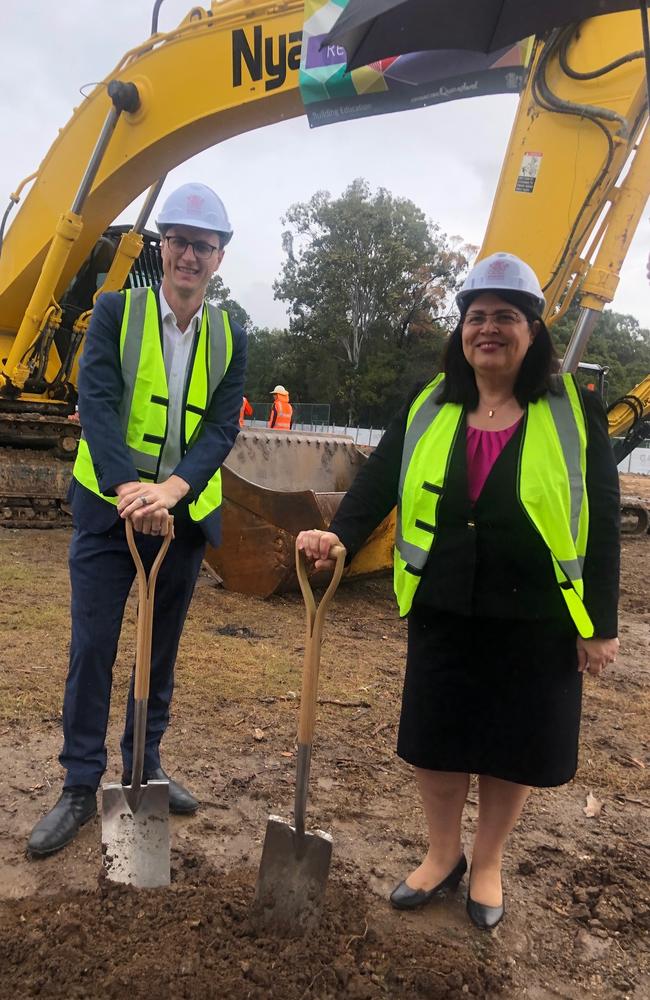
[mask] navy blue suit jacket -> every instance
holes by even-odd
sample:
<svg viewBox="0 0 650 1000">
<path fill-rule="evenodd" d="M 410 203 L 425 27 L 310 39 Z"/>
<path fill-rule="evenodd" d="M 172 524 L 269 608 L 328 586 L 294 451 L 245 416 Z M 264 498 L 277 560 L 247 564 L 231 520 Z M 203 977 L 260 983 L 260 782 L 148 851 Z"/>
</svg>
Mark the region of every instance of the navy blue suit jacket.
<svg viewBox="0 0 650 1000">
<path fill-rule="evenodd" d="M 114 497 L 116 485 L 139 479 L 123 435 L 119 414 L 123 390 L 119 345 L 125 298 L 121 293 L 105 293 L 97 301 L 87 333 L 79 370 L 79 418 L 90 450 L 101 493 Z M 238 324 L 231 322 L 233 353 L 227 372 L 212 396 L 197 438 L 173 471 L 190 485 L 190 492 L 174 509 L 177 532 L 189 529 L 188 503 L 199 495 L 230 452 L 239 431 L 239 413 L 243 394 L 246 364 L 246 333 Z M 118 520 L 117 508 L 85 488 L 73 478 L 69 496 L 75 526 L 96 533 L 108 531 Z M 211 545 L 218 545 L 220 540 L 220 512 L 216 511 L 199 524 Z"/>
</svg>

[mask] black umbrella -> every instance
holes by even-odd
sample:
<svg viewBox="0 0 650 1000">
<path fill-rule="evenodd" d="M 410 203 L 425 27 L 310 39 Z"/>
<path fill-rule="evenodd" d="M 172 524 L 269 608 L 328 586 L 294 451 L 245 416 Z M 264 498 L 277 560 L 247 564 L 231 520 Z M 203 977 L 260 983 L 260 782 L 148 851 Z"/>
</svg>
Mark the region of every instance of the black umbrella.
<svg viewBox="0 0 650 1000">
<path fill-rule="evenodd" d="M 337 44 L 343 46 L 347 54 L 347 69 L 351 70 L 390 57 L 423 50 L 466 50 L 488 53 L 513 44 L 531 35 L 540 35 L 554 28 L 600 15 L 638 9 L 641 13 L 647 78 L 650 86 L 650 47 L 647 0 L 351 0 L 321 45 Z"/>
</svg>

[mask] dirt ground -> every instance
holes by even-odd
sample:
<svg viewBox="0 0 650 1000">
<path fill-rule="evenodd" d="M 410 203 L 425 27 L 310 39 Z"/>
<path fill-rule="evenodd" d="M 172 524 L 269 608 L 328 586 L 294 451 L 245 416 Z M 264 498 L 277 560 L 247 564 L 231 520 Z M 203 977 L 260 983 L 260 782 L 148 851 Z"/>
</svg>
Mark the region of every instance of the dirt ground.
<svg viewBox="0 0 650 1000">
<path fill-rule="evenodd" d="M 586 680 L 580 768 L 576 780 L 559 789 L 534 792 L 511 842 L 505 866 L 506 918 L 492 936 L 475 930 L 464 913 L 465 888 L 415 914 L 397 914 L 387 903 L 388 892 L 419 862 L 425 849 L 424 827 L 408 769 L 394 754 L 405 646 L 405 626 L 397 617 L 388 579 L 342 586 L 326 623 L 307 826 L 332 832 L 334 852 L 322 924 L 316 934 L 298 939 L 267 937 L 257 931 L 250 909 L 268 814 L 291 817 L 295 770 L 295 738 L 303 646 L 304 612 L 300 594 L 260 600 L 222 591 L 201 575 L 179 654 L 173 720 L 163 745 L 165 766 L 198 794 L 202 807 L 193 819 L 172 818 L 172 883 L 170 889 L 137 891 L 101 879 L 100 819 L 91 821 L 67 850 L 45 861 L 27 861 L 23 850 L 31 826 L 60 794 L 61 701 L 68 639 L 67 530 L 5 530 L 0 531 L 0 975 L 3 996 L 17 998 L 213 998 L 217 1000 L 376 1000 L 462 1000 L 466 998 L 609 998 L 647 1000 L 650 996 L 650 683 L 648 579 L 650 536 L 624 539 L 620 659 L 603 680 Z M 127 682 L 134 656 L 135 599 L 131 596 L 115 676 L 107 780 L 120 775 L 118 744 Z M 470 855 L 477 800 L 472 790 L 465 818 L 465 844 Z M 589 793 L 603 806 L 596 817 L 584 814 Z M 627 481 L 625 491 L 637 494 L 649 484 Z"/>
</svg>

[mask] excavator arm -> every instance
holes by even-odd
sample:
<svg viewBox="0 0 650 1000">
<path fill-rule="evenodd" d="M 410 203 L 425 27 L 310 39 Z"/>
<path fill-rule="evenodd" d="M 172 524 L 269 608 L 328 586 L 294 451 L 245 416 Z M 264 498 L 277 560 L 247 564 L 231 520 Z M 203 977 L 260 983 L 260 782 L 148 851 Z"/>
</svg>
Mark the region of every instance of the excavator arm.
<svg viewBox="0 0 650 1000">
<path fill-rule="evenodd" d="M 24 391 L 30 377 L 26 361 L 38 337 L 44 334 L 49 315 L 58 323 L 57 302 L 108 225 L 145 189 L 187 158 L 229 137 L 304 113 L 297 89 L 303 9 L 301 0 L 252 3 L 246 0 L 213 3 L 210 9 L 193 8 L 178 28 L 166 34 L 157 34 L 126 54 L 115 69 L 78 107 L 47 153 L 3 243 L 0 259 L 0 359 L 0 394 L 16 397 L 13 387 Z M 109 92 L 118 85 L 130 85 L 137 98 L 133 110 L 123 109 L 115 123 L 90 182 L 83 183 L 115 104 Z M 45 376 L 46 383 L 61 359 L 54 357 Z"/>
<path fill-rule="evenodd" d="M 75 311 L 66 310 L 66 295 L 79 286 L 85 263 L 107 252 L 113 261 L 104 288 L 120 288 L 142 248 L 144 226 L 161 178 L 185 159 L 229 137 L 304 113 L 298 87 L 304 0 L 218 0 L 208 8 L 194 7 L 174 31 L 154 34 L 127 54 L 75 111 L 44 158 L 6 236 L 0 230 L 0 446 L 6 419 L 29 447 L 51 430 L 63 452 L 74 452 L 74 431 L 64 420 L 74 406 L 77 360 L 97 289 Z M 552 324 L 578 295 L 583 309 L 564 364 L 575 368 L 599 312 L 614 296 L 622 263 L 646 202 L 650 185 L 650 154 L 644 72 L 638 16 L 631 12 L 595 18 L 536 42 L 527 84 L 522 94 L 481 254 L 505 248 L 527 259 L 541 277 L 548 301 L 547 320 Z M 54 492 L 61 503 L 59 479 L 44 473 L 37 486 L 0 474 L 0 504 L 35 498 L 45 509 Z M 115 252 L 105 228 L 147 187 L 151 188 L 139 220 Z M 648 416 L 648 380 L 631 393 L 639 402 L 617 404 L 610 417 L 612 429 L 628 436 L 636 413 Z"/>
<path fill-rule="evenodd" d="M 611 404 L 608 413 L 610 435 L 618 439 L 613 444 L 615 457 L 619 463 L 645 439 L 650 438 L 650 374 L 628 393 Z"/>
<path fill-rule="evenodd" d="M 526 85 L 508 145 L 480 257 L 506 247 L 529 262 L 539 276 L 548 302 L 545 317 L 550 326 L 561 318 L 574 300 L 580 301 L 580 316 L 563 362 L 564 370 L 576 370 L 602 309 L 613 300 L 623 263 L 650 193 L 650 131 L 647 127 L 647 91 L 638 19 L 634 12 L 593 19 L 553 33 L 545 42 L 536 44 Z M 624 439 L 613 444 L 619 462 L 646 436 L 650 409 L 650 376 L 609 408 L 610 435 Z"/>
</svg>

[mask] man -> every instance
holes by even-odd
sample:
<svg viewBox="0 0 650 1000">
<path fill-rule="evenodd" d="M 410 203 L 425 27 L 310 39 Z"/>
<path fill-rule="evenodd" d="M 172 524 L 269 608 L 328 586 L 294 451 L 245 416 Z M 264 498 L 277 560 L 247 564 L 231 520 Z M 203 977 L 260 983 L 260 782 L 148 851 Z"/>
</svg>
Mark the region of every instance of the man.
<svg viewBox="0 0 650 1000">
<path fill-rule="evenodd" d="M 207 541 L 219 544 L 221 488 L 219 469 L 235 442 L 245 374 L 246 340 L 244 331 L 204 298 L 208 282 L 218 268 L 233 231 L 220 198 L 204 184 L 184 184 L 167 198 L 157 222 L 162 239 L 163 284 L 157 289 L 140 288 L 101 296 L 95 306 L 80 365 L 79 412 L 83 433 L 73 471 L 71 494 L 74 530 L 70 551 L 72 637 L 63 711 L 64 745 L 59 759 L 66 772 L 63 793 L 54 807 L 33 829 L 26 850 L 31 857 L 45 856 L 64 847 L 96 812 L 96 792 L 107 764 L 105 744 L 113 668 L 125 604 L 136 571 L 125 538 L 125 519 L 130 519 L 148 573 L 173 514 L 175 537 L 161 567 L 156 587 L 151 677 L 144 766 L 144 780 L 167 779 L 160 762 L 159 744 L 168 723 L 177 647 Z M 130 782 L 133 728 L 133 681 L 122 743 L 123 783 Z M 169 779 L 170 811 L 192 814 L 199 802 L 178 783 Z"/>
<path fill-rule="evenodd" d="M 293 409 L 289 401 L 289 394 L 283 385 L 277 385 L 272 392 L 274 399 L 269 416 L 268 423 L 268 427 L 280 430 L 291 430 Z"/>
<path fill-rule="evenodd" d="M 246 418 L 252 417 L 254 411 L 252 406 L 246 396 L 243 396 L 242 400 L 242 404 L 240 409 L 239 422 L 240 427 L 244 427 Z"/>
</svg>

